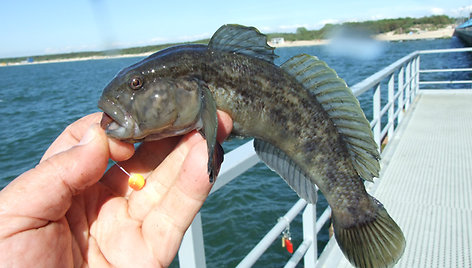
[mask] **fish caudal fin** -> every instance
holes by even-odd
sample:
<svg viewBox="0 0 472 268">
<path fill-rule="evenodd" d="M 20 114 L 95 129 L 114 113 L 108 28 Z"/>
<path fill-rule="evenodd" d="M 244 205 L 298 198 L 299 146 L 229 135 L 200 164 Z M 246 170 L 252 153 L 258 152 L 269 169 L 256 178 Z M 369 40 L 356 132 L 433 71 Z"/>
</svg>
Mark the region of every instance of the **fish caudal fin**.
<svg viewBox="0 0 472 268">
<path fill-rule="evenodd" d="M 391 267 L 399 260 L 403 253 L 406 245 L 405 239 L 401 229 L 388 214 L 383 205 L 375 201 L 379 206 L 374 217 L 370 220 L 346 228 L 340 224 L 336 224 L 336 219 L 333 214 L 333 219 L 335 235 L 338 244 L 347 259 L 356 267 Z"/>
</svg>

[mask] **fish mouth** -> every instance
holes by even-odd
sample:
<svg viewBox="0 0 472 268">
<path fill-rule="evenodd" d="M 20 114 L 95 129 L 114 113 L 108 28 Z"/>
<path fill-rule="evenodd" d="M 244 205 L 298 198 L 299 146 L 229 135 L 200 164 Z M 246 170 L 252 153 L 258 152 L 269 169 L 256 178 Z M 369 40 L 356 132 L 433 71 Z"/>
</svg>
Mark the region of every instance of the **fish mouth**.
<svg viewBox="0 0 472 268">
<path fill-rule="evenodd" d="M 132 116 L 127 112 L 119 105 L 114 101 L 107 98 L 100 98 L 98 105 L 98 108 L 101 109 L 104 113 L 100 124 L 103 129 L 105 129 L 107 135 L 114 138 L 131 142 L 135 142 L 134 135 L 139 132 L 139 128 Z"/>
</svg>

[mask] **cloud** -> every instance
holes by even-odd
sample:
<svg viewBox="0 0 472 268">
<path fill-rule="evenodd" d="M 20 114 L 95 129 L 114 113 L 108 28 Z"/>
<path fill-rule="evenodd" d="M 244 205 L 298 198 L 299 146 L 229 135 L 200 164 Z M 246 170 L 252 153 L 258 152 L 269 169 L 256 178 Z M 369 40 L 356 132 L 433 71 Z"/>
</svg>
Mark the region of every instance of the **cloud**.
<svg viewBox="0 0 472 268">
<path fill-rule="evenodd" d="M 275 28 L 274 27 L 266 26 L 261 26 L 257 28 L 263 33 L 273 32 L 276 30 L 274 30 Z"/>
<path fill-rule="evenodd" d="M 82 45 L 77 45 L 75 46 L 69 45 L 61 47 L 47 47 L 42 51 L 38 54 L 60 54 L 76 52 L 87 51 L 94 51 L 101 50 L 104 48 L 103 47 L 95 45 L 85 44 L 80 44 Z"/>
<path fill-rule="evenodd" d="M 211 37 L 213 33 L 205 33 L 190 35 L 185 35 L 170 37 L 154 37 L 148 40 L 143 41 L 139 42 L 129 43 L 123 43 L 119 46 L 123 47 L 142 46 L 150 45 L 163 44 L 172 43 L 189 42 L 196 41 L 204 39 L 207 39 Z"/>
<path fill-rule="evenodd" d="M 326 19 L 321 21 L 317 24 L 320 25 L 320 28 L 327 24 L 335 24 L 340 23 L 340 20 L 336 19 Z"/>
<path fill-rule="evenodd" d="M 334 19 L 326 19 L 320 21 L 315 24 L 284 24 L 276 26 L 262 26 L 258 27 L 258 29 L 265 33 L 276 32 L 294 32 L 299 28 L 303 27 L 309 30 L 317 30 L 321 29 L 324 25 L 328 24 L 332 24 L 341 23 L 342 21 Z"/>
<path fill-rule="evenodd" d="M 372 15 L 369 19 L 370 20 L 380 20 L 388 18 L 389 17 L 383 14 L 374 14 L 376 15 Z"/>
<path fill-rule="evenodd" d="M 114 41 L 108 49 L 118 49 L 134 47 L 148 46 L 173 43 L 188 42 L 200 40 L 210 38 L 212 34 L 210 33 L 202 33 L 204 34 L 189 35 L 185 35 L 170 37 L 153 37 L 149 39 L 145 40 L 128 42 L 124 41 Z"/>
<path fill-rule="evenodd" d="M 302 27 L 307 28 L 309 28 L 309 25 L 305 24 L 294 24 L 290 25 L 280 25 L 276 28 L 279 30 L 284 31 L 288 31 L 293 32 L 297 30 L 297 29 Z"/>
<path fill-rule="evenodd" d="M 295 32 L 297 28 L 303 27 L 308 28 L 309 28 L 309 25 L 305 24 L 293 24 L 292 25 L 288 25 L 268 26 L 257 26 L 256 28 L 259 30 L 264 33 L 283 32 Z"/>
<path fill-rule="evenodd" d="M 200 40 L 209 38 L 214 34 L 212 33 L 200 33 L 202 34 L 186 35 L 180 36 L 173 39 L 174 40 L 178 42 L 183 42 Z"/>
<path fill-rule="evenodd" d="M 445 14 L 445 10 L 441 8 L 434 7 L 430 9 L 431 14 L 436 15 L 441 15 Z"/>
<path fill-rule="evenodd" d="M 470 12 L 472 12 L 472 5 L 468 5 L 470 6 L 466 6 L 449 10 L 447 13 L 449 16 L 458 17 L 468 17 Z"/>
</svg>

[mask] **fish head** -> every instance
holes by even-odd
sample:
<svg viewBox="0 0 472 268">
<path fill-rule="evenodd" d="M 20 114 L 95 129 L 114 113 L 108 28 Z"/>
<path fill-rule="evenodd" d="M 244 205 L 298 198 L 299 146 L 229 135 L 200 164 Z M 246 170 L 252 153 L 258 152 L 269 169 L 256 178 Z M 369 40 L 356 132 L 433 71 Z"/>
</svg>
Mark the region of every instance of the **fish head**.
<svg viewBox="0 0 472 268">
<path fill-rule="evenodd" d="M 155 71 L 147 71 L 145 67 L 139 65 L 135 68 L 130 67 L 121 71 L 105 88 L 97 106 L 105 113 L 101 123 L 108 136 L 130 142 L 137 142 L 145 140 L 155 140 L 171 136 L 180 135 L 198 127 L 202 100 L 198 82 L 191 78 L 164 77 Z"/>
</svg>

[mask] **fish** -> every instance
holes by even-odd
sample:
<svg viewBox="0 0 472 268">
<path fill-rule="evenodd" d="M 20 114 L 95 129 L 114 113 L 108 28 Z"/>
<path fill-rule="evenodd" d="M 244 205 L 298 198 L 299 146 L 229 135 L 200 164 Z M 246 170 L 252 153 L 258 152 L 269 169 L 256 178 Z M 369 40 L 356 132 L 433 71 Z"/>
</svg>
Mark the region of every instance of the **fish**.
<svg viewBox="0 0 472 268">
<path fill-rule="evenodd" d="M 314 56 L 303 54 L 294 56 L 279 66 L 273 63 L 277 56 L 273 48 L 267 44 L 267 37 L 255 28 L 233 24 L 220 26 L 207 45 L 197 44 L 179 45 L 159 51 L 119 72 L 104 89 L 97 106 L 104 112 L 104 127 L 108 136 L 133 143 L 159 139 L 184 134 L 197 129 L 206 140 L 208 151 L 208 171 L 210 182 L 214 181 L 217 171 L 215 155 L 221 146 L 216 141 L 218 122 L 216 111 L 221 110 L 230 115 L 233 121 L 233 136 L 254 137 L 254 148 L 260 159 L 270 168 L 276 171 L 300 197 L 311 203 L 316 203 L 318 186 L 332 209 L 332 219 L 336 241 L 347 259 L 356 267 L 389 267 L 395 264 L 403 254 L 406 243 L 402 231 L 381 203 L 365 191 L 364 180 L 370 181 L 379 176 L 380 164 L 380 155 L 369 124 L 356 98 L 344 81 L 324 62 Z"/>
</svg>

